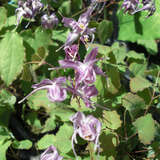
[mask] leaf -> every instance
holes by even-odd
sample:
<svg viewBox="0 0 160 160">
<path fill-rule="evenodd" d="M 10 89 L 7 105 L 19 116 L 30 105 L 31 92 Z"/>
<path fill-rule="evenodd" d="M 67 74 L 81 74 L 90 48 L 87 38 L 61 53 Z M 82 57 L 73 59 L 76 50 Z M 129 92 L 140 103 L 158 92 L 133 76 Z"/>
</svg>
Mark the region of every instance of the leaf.
<svg viewBox="0 0 160 160">
<path fill-rule="evenodd" d="M 37 142 L 37 146 L 39 150 L 42 150 L 47 148 L 51 145 L 55 145 L 54 144 L 55 135 L 51 134 L 47 134 L 45 135 Z"/>
<path fill-rule="evenodd" d="M 116 111 L 105 111 L 103 112 L 103 116 L 105 123 L 105 125 L 109 128 L 113 129 L 114 130 L 119 129 L 117 128 L 121 127 L 122 121 L 120 119 L 120 115 L 118 115 Z"/>
<path fill-rule="evenodd" d="M 152 82 L 151 84 L 149 81 L 142 77 L 138 76 L 139 77 L 132 78 L 130 81 L 130 87 L 131 91 L 135 93 L 139 91 L 143 91 L 144 89 L 152 86 Z"/>
<path fill-rule="evenodd" d="M 134 119 L 138 116 L 138 112 L 139 114 L 143 108 L 144 110 L 146 106 L 145 104 L 145 101 L 140 97 L 137 95 L 135 95 L 131 93 L 128 93 L 123 97 L 122 104 L 126 109 L 127 110 L 128 110 L 133 120 Z"/>
<path fill-rule="evenodd" d="M 103 45 L 107 39 L 110 38 L 111 34 L 112 36 L 113 26 L 113 25 L 111 21 L 105 20 L 104 20 L 100 22 L 98 26 L 98 30 L 97 33 L 98 31 L 98 36 L 100 40 L 100 41 Z"/>
<path fill-rule="evenodd" d="M 158 50 L 158 48 L 157 44 L 155 40 L 149 40 L 145 39 L 145 40 L 140 39 L 136 42 L 139 44 L 145 46 L 145 47 L 149 53 L 153 55 L 157 54 Z"/>
<path fill-rule="evenodd" d="M 7 32 L 4 37 L 0 43 L 0 51 L 1 55 L 0 62 L 0 75 L 2 79 L 8 87 L 11 83 L 12 83 L 21 72 L 22 71 L 23 63 L 25 57 L 25 53 L 22 39 L 21 38 L 16 32 Z"/>
<path fill-rule="evenodd" d="M 65 125 L 61 126 L 53 141 L 54 141 L 54 145 L 57 149 L 58 147 L 58 150 L 64 153 L 65 153 L 69 152 L 72 148 L 71 143 L 71 139 L 73 132 L 73 126 L 67 124 L 63 124 Z"/>
<path fill-rule="evenodd" d="M 116 94 L 118 93 L 121 86 L 120 79 L 120 75 L 117 67 L 110 64 L 105 64 L 107 78 L 107 82 L 106 89 L 110 94 Z"/>
<path fill-rule="evenodd" d="M 151 114 L 148 114 L 139 118 L 133 123 L 136 128 L 138 132 L 138 136 L 140 140 L 143 144 L 150 144 L 151 142 L 154 138 L 156 131 L 155 124 Z"/>
<path fill-rule="evenodd" d="M 158 1 L 156 1 L 156 11 L 153 15 L 148 18 L 145 18 L 146 13 L 144 12 L 139 12 L 133 15 L 126 14 L 125 15 L 121 9 L 120 8 L 120 12 L 116 12 L 119 14 L 117 14 L 119 21 L 119 27 L 120 25 L 118 37 L 119 40 L 135 42 L 140 39 L 145 40 L 152 40 L 157 39 L 160 37 L 159 26 L 160 26 L 160 22 L 156 20 L 160 18 L 159 10 L 160 6 L 160 2 Z"/>
<path fill-rule="evenodd" d="M 0 142 L 0 160 L 6 160 L 6 152 L 9 146 L 11 145 L 12 141 L 10 140 L 5 140 L 1 139 Z"/>
<path fill-rule="evenodd" d="M 144 76 L 145 72 L 147 68 L 147 63 L 142 64 L 136 63 L 131 63 L 130 67 L 129 65 L 129 69 L 133 74 L 135 76 Z"/>
<path fill-rule="evenodd" d="M 59 8 L 60 13 L 61 13 L 65 16 L 69 16 L 69 15 L 71 12 L 71 1 L 63 1 L 63 2 Z"/>
<path fill-rule="evenodd" d="M 0 93 L 0 125 L 4 126 L 8 126 L 9 121 L 11 113 L 14 111 L 14 105 L 16 101 L 16 97 L 12 95 L 12 94 L 5 90 L 1 90 Z"/>
<path fill-rule="evenodd" d="M 53 30 L 52 33 L 52 39 L 58 41 L 65 43 L 69 32 L 69 30 L 63 30 L 65 29 L 61 30 Z"/>
<path fill-rule="evenodd" d="M 0 7 L 0 13 L 1 17 L 0 24 L 0 31 L 2 29 L 6 22 L 7 18 L 7 12 L 5 8 L 4 7 Z"/>
<path fill-rule="evenodd" d="M 13 148 L 18 149 L 30 149 L 32 146 L 32 142 L 29 140 L 25 140 L 19 141 L 15 140 L 14 142 L 13 140 L 12 146 Z"/>
</svg>

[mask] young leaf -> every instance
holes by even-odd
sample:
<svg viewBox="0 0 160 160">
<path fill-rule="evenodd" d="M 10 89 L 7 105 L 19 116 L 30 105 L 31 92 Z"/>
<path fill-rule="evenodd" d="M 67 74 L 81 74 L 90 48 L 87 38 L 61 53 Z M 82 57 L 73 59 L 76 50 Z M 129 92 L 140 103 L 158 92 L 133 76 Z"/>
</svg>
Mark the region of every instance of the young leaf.
<svg viewBox="0 0 160 160">
<path fill-rule="evenodd" d="M 0 51 L 1 55 L 0 62 L 0 75 L 2 79 L 8 87 L 12 82 L 13 82 L 20 73 L 21 71 L 22 70 L 25 53 L 24 49 L 23 44 L 22 38 L 15 32 L 7 32 L 4 37 L 0 43 Z"/>
<path fill-rule="evenodd" d="M 143 144 L 150 144 L 151 142 L 154 138 L 156 131 L 155 124 L 151 114 L 148 114 L 139 118 L 133 123 L 136 128 L 138 132 L 138 136 L 140 140 Z"/>
</svg>

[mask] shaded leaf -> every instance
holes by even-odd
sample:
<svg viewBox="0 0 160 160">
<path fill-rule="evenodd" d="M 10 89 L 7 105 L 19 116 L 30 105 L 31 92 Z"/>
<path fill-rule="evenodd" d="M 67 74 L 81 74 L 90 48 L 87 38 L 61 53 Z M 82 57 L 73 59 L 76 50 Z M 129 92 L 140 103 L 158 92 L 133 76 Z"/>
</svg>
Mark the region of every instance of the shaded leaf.
<svg viewBox="0 0 160 160">
<path fill-rule="evenodd" d="M 32 146 L 32 142 L 29 140 L 25 140 L 19 141 L 15 140 L 14 142 L 13 140 L 12 146 L 13 148 L 18 149 L 30 149 Z"/>
</svg>

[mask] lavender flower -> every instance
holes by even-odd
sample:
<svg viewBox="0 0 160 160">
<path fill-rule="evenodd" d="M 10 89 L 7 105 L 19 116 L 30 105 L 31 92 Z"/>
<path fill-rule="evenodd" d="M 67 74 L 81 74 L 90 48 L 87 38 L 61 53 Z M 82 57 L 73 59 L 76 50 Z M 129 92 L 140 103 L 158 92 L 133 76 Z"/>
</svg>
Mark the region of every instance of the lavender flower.
<svg viewBox="0 0 160 160">
<path fill-rule="evenodd" d="M 124 0 L 124 1 L 121 8 L 124 9 L 125 14 L 128 10 L 129 13 L 131 13 L 137 10 L 139 4 L 139 0 Z"/>
<path fill-rule="evenodd" d="M 152 16 L 156 10 L 155 6 L 155 2 L 151 0 L 142 0 L 143 7 L 134 11 L 132 14 L 134 14 L 140 11 L 142 11 L 147 10 L 149 13 L 147 17 Z"/>
<path fill-rule="evenodd" d="M 90 108 L 94 108 L 93 105 L 93 101 L 92 103 L 91 99 L 93 96 L 97 96 L 98 95 L 98 91 L 94 85 L 89 86 L 84 84 L 81 85 L 76 88 L 72 85 L 72 87 L 69 87 L 69 85 L 67 89 L 72 92 L 73 95 L 78 96 L 82 99 L 86 106 L 86 107 Z"/>
<path fill-rule="evenodd" d="M 96 56 L 98 52 L 98 49 L 96 48 L 94 48 L 85 58 L 83 62 L 83 63 L 79 61 L 74 61 L 74 62 L 70 60 L 60 60 L 59 63 L 61 67 L 66 68 L 71 68 L 75 69 L 76 73 L 75 74 L 76 86 L 77 86 L 82 82 L 84 82 L 86 84 L 91 84 L 95 82 L 96 80 L 96 74 L 103 75 L 104 75 L 103 71 L 97 66 L 96 67 L 95 62 L 99 59 L 96 59 Z"/>
<path fill-rule="evenodd" d="M 17 19 L 17 25 L 19 24 L 22 17 L 29 18 L 29 19 L 33 19 L 40 10 L 42 7 L 43 9 L 43 4 L 39 1 L 41 0 L 27 0 L 26 2 L 20 1 L 18 2 L 18 6 L 20 6 L 16 9 Z"/>
<path fill-rule="evenodd" d="M 34 88 L 34 90 L 20 101 L 18 102 L 20 103 L 24 102 L 23 101 L 34 93 L 38 91 L 39 90 L 41 90 L 46 89 L 48 92 L 47 97 L 48 95 L 48 97 L 51 102 L 55 102 L 64 101 L 66 99 L 67 95 L 66 88 L 63 87 L 63 85 L 66 81 L 66 78 L 64 77 L 58 77 L 60 78 L 56 78 L 53 80 L 46 79 L 37 84 L 32 85 L 32 88 Z"/>
<path fill-rule="evenodd" d="M 53 12 L 50 16 L 46 14 L 41 17 L 41 23 L 43 28 L 48 29 L 52 29 L 54 25 L 58 25 L 58 19 L 54 13 Z"/>
<path fill-rule="evenodd" d="M 58 151 L 57 150 L 55 147 L 51 145 L 52 146 L 48 147 L 42 154 L 41 153 L 40 160 L 61 160 L 64 158 L 62 156 L 58 155 Z"/>
<path fill-rule="evenodd" d="M 65 52 L 66 54 L 65 59 L 68 60 L 74 61 L 77 57 L 78 61 L 80 58 L 78 54 L 78 45 L 73 45 L 65 47 Z"/>
<path fill-rule="evenodd" d="M 99 139 L 101 128 L 101 122 L 96 118 L 91 115 L 90 115 L 86 117 L 83 113 L 79 112 L 78 112 L 69 119 L 73 122 L 74 130 L 74 132 L 72 136 L 72 148 L 75 155 L 77 158 L 77 155 L 74 148 L 74 142 L 77 143 L 77 139 L 76 138 L 77 134 L 82 138 L 88 141 L 94 142 L 95 144 L 94 151 L 96 151 L 99 146 Z"/>
<path fill-rule="evenodd" d="M 62 21 L 63 22 L 65 27 L 70 27 L 72 30 L 73 31 L 69 33 L 66 43 L 65 42 L 64 46 L 68 46 L 72 44 L 75 40 L 77 40 L 79 36 L 82 37 L 85 35 L 92 36 L 92 42 L 94 38 L 94 36 L 95 28 L 88 28 L 89 20 L 90 22 L 90 17 L 94 9 L 93 5 L 92 7 L 89 7 L 88 10 L 79 17 L 78 21 L 73 20 L 75 19 L 69 18 L 64 17 Z"/>
</svg>

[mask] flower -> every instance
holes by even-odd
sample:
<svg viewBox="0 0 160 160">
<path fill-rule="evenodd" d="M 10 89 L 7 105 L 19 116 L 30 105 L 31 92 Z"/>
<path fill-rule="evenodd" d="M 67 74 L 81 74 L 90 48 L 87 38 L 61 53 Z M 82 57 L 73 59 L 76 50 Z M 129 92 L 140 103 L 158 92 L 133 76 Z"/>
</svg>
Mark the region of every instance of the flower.
<svg viewBox="0 0 160 160">
<path fill-rule="evenodd" d="M 83 62 L 83 63 L 79 61 L 64 60 L 60 60 L 59 63 L 61 67 L 66 68 L 71 68 L 75 69 L 76 72 L 75 75 L 76 86 L 80 84 L 82 82 L 84 82 L 86 84 L 91 84 L 95 82 L 96 80 L 96 74 L 103 75 L 104 75 L 103 71 L 97 66 L 96 67 L 95 62 L 99 59 L 96 59 L 96 56 L 98 52 L 98 48 L 94 48 L 85 58 Z"/>
<path fill-rule="evenodd" d="M 52 146 L 48 147 L 42 154 L 41 153 L 40 160 L 61 160 L 64 158 L 62 156 L 58 155 L 58 151 L 57 150 L 55 147 L 51 145 Z"/>
<path fill-rule="evenodd" d="M 54 25 L 58 25 L 58 19 L 54 13 L 53 12 L 50 16 L 46 14 L 41 17 L 41 23 L 43 28 L 48 29 L 52 29 Z"/>
<path fill-rule="evenodd" d="M 91 99 L 93 96 L 97 96 L 98 95 L 98 91 L 94 85 L 89 86 L 85 84 L 83 84 L 81 85 L 76 88 L 72 85 L 72 87 L 69 87 L 69 85 L 67 89 L 73 93 L 73 95 L 79 96 L 83 101 L 85 103 L 86 107 L 93 108 L 93 101 L 92 103 Z"/>
<path fill-rule="evenodd" d="M 137 10 L 139 4 L 139 0 L 124 0 L 124 1 L 121 8 L 124 9 L 125 14 L 128 10 L 129 13 L 131 13 Z"/>
<path fill-rule="evenodd" d="M 156 10 L 155 6 L 155 2 L 151 0 L 142 0 L 143 7 L 136 10 L 131 14 L 134 14 L 140 11 L 148 10 L 149 13 L 147 17 L 152 16 Z"/>
<path fill-rule="evenodd" d="M 37 84 L 32 85 L 32 88 L 34 88 L 34 90 L 20 101 L 17 103 L 22 103 L 23 101 L 34 93 L 38 91 L 39 90 L 47 89 L 46 90 L 48 91 L 47 95 L 50 101 L 53 102 L 57 102 L 64 101 L 66 99 L 67 95 L 66 88 L 63 87 L 63 85 L 66 81 L 66 78 L 64 77 L 58 77 L 60 78 L 56 78 L 53 80 L 46 79 Z"/>
<path fill-rule="evenodd" d="M 63 21 L 65 27 L 70 27 L 72 30 L 72 32 L 70 32 L 67 39 L 65 44 L 64 45 L 64 46 L 68 46 L 72 44 L 75 40 L 77 40 L 80 35 L 81 39 L 85 40 L 86 39 L 82 37 L 88 35 L 88 36 L 92 36 L 92 41 L 94 37 L 95 28 L 88 28 L 89 20 L 90 22 L 90 17 L 95 7 L 91 6 L 93 7 L 89 7 L 88 10 L 79 17 L 78 21 L 76 21 L 72 18 L 68 18 L 64 17 L 62 20 L 62 23 Z"/>
<path fill-rule="evenodd" d="M 65 59 L 67 60 L 71 60 L 74 61 L 77 57 L 78 61 L 80 58 L 78 54 L 78 45 L 75 44 L 70 46 L 65 47 L 65 52 L 66 54 Z"/>
<path fill-rule="evenodd" d="M 35 16 L 40 10 L 41 9 L 43 8 L 43 4 L 39 1 L 41 0 L 27 0 L 26 2 L 20 1 L 18 2 L 18 6 L 20 6 L 16 9 L 17 19 L 17 25 L 19 25 L 21 18 L 21 17 L 30 18 L 28 19 L 33 19 Z"/>
<path fill-rule="evenodd" d="M 77 134 L 82 138 L 85 140 L 92 142 L 96 143 L 95 144 L 94 149 L 95 152 L 99 146 L 99 139 L 101 128 L 101 123 L 98 119 L 91 115 L 86 116 L 81 112 L 77 112 L 77 113 L 70 118 L 70 119 L 73 123 L 74 128 L 74 132 L 72 136 L 72 148 L 75 155 L 77 158 L 77 155 L 74 148 L 74 142 L 77 143 L 77 139 L 76 138 Z"/>
</svg>

